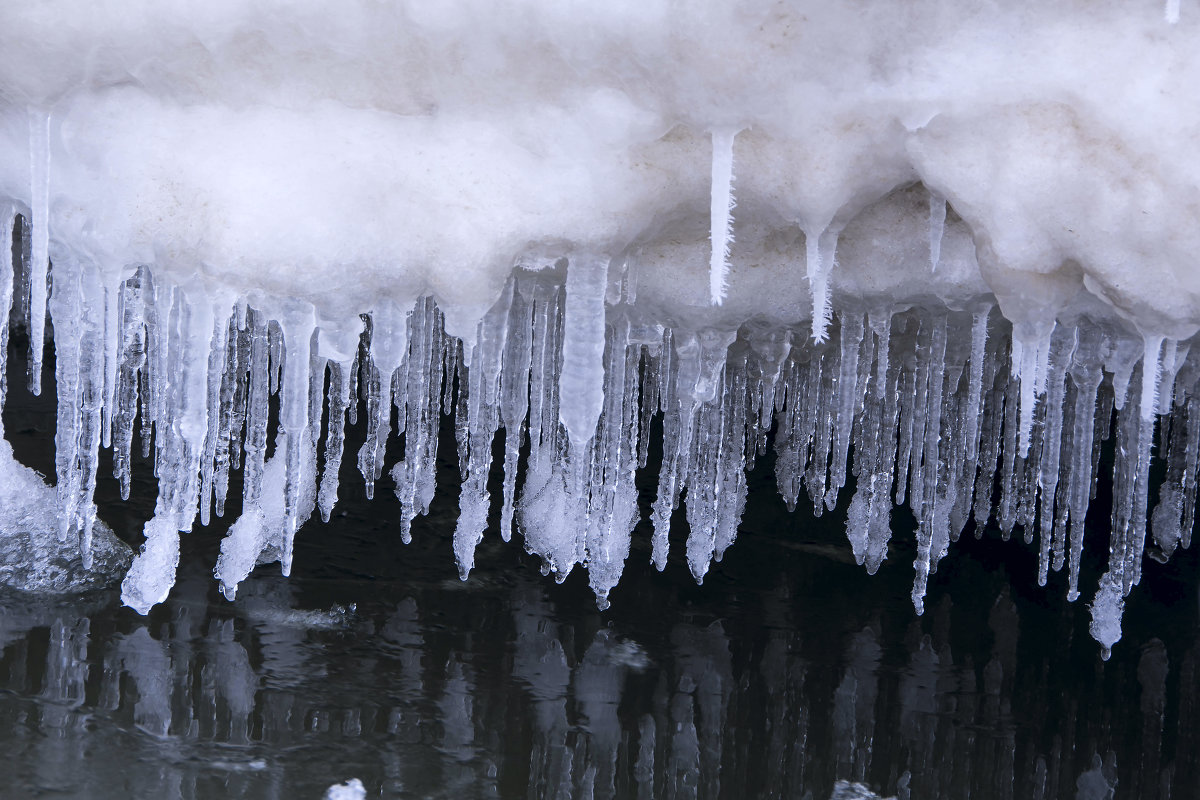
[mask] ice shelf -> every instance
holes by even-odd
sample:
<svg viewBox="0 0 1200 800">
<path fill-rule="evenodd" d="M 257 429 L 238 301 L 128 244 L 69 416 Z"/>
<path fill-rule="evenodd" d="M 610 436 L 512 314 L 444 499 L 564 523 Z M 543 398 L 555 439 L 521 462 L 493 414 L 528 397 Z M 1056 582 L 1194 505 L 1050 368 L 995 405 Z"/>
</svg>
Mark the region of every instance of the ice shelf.
<svg viewBox="0 0 1200 800">
<path fill-rule="evenodd" d="M 83 564 L 90 564 L 98 451 L 105 446 L 127 491 L 133 440 L 153 449 L 160 496 L 122 596 L 143 614 L 171 591 L 181 532 L 224 512 L 232 470 L 243 471 L 243 512 L 223 546 L 216 573 L 227 596 L 260 560 L 291 568 L 294 536 L 317 509 L 327 519 L 338 499 L 338 464 L 354 458 L 372 495 L 392 437 L 402 437 L 403 457 L 393 468 L 402 540 L 432 499 L 440 417 L 453 413 L 463 485 L 453 551 L 465 578 L 495 501 L 506 540 L 515 532 L 558 578 L 582 564 L 602 606 L 619 578 L 639 512 L 633 477 L 646 463 L 651 419 L 661 415 L 664 456 L 652 511 L 654 564 L 666 564 L 671 514 L 684 501 L 691 530 L 685 556 L 698 581 L 733 542 L 746 498 L 746 469 L 774 446 L 780 494 L 793 507 L 804 491 L 820 513 L 853 484 L 847 533 L 857 559 L 873 572 L 887 555 L 892 508 L 907 503 L 918 523 L 913 601 L 919 612 L 929 576 L 963 530 L 994 520 L 1038 547 L 1039 579 L 1066 567 L 1070 598 L 1095 590 L 1093 633 L 1107 650 L 1120 636 L 1120 612 L 1148 554 L 1164 559 L 1192 536 L 1200 442 L 1191 341 L 1200 327 L 1200 161 L 1195 160 L 1200 29 L 1179 3 L 1046 4 L 749 2 L 684 10 L 665 0 L 626 4 L 423 2 L 286 3 L 137 3 L 117 14 L 73 0 L 0 8 L 0 230 L 18 233 L 11 304 L 30 333 L 30 387 L 38 391 L 47 313 L 54 329 L 59 537 L 78 536 Z M 1096 489 L 1103 440 L 1116 437 L 1109 568 L 1098 588 L 1077 586 L 1085 519 Z M 488 495 L 493 439 L 504 435 L 503 497 Z M 365 413 L 368 442 L 344 454 L 344 421 Z"/>
</svg>

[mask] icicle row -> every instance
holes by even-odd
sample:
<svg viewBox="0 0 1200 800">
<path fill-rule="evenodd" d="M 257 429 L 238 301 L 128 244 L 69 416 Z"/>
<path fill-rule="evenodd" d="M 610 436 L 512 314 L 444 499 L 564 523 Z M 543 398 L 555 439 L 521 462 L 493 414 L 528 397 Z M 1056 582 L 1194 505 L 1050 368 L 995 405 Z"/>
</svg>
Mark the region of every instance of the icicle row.
<svg viewBox="0 0 1200 800">
<path fill-rule="evenodd" d="M 454 550 L 464 578 L 490 522 L 493 440 L 504 429 L 500 535 L 507 540 L 515 529 L 559 581 L 581 564 L 602 606 L 619 580 L 639 515 L 634 477 L 647 460 L 653 416 L 662 414 L 663 458 L 652 508 L 651 561 L 661 570 L 668 561 L 672 516 L 686 497 L 688 566 L 700 581 L 735 539 L 747 492 L 746 474 L 773 434 L 779 490 L 791 508 L 805 489 L 817 514 L 834 508 L 852 464 L 856 485 L 845 528 L 856 560 L 873 573 L 887 559 L 893 504 L 908 503 L 918 523 L 913 602 L 921 610 L 929 576 L 973 517 L 978 531 L 994 517 L 1005 537 L 1017 529 L 1038 546 L 1039 583 L 1066 566 L 1071 600 L 1077 598 L 1085 519 L 1097 483 L 1099 450 L 1115 408 L 1118 419 L 1110 564 L 1095 609 L 1097 637 L 1109 648 L 1117 640 L 1122 600 L 1140 579 L 1147 532 L 1153 534 L 1152 556 L 1163 559 L 1190 542 L 1200 467 L 1199 381 L 1187 345 L 1148 335 L 1139 341 L 1110 328 L 1084 324 L 1054 327 L 1048 336 L 1012 336 L 987 305 L 963 312 L 848 310 L 822 324 L 838 342 L 794 346 L 791 332 L 753 326 L 742 330 L 669 328 L 639 318 L 633 306 L 606 307 L 607 257 L 575 258 L 566 274 L 521 274 L 482 321 L 470 349 L 445 333 L 442 315 L 428 297 L 407 311 L 384 305 L 368 318 L 359 360 L 321 355 L 321 330 L 311 305 L 293 304 L 276 321 L 240 302 L 231 307 L 153 280 L 145 268 L 110 286 L 95 267 L 63 260 L 49 305 L 57 327 L 57 466 L 62 536 L 77 535 L 87 559 L 98 449 L 111 437 L 115 475 L 127 497 L 137 416 L 145 449 L 152 441 L 160 494 L 142 552 L 126 579 L 123 597 L 142 612 L 167 595 L 178 556 L 178 534 L 224 513 L 232 471 L 242 469 L 243 514 L 230 530 L 216 572 L 228 597 L 258 562 L 277 560 L 290 571 L 296 533 L 316 509 L 328 520 L 337 502 L 346 426 L 365 402 L 367 439 L 357 456 L 368 496 L 383 470 L 394 410 L 404 452 L 390 473 L 401 508 L 400 536 L 408 542 L 414 520 L 431 507 L 441 415 L 453 410 L 463 482 Z M 1148 508 L 1155 441 L 1168 465 L 1154 510 Z M 267 460 L 272 393 L 280 396 L 276 456 Z M 814 256 L 819 273 L 831 260 L 836 237 L 827 234 Z M 530 449 L 523 482 L 517 474 L 525 445 Z M 326 423 L 323 464 L 318 464 L 318 437 Z"/>
</svg>

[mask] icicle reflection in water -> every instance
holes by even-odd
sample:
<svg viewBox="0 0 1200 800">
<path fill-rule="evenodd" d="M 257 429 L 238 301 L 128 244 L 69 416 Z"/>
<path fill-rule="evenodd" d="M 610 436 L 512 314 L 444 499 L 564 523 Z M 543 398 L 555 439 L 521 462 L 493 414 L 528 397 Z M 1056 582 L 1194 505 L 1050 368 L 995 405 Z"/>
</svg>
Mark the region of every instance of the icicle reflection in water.
<svg viewBox="0 0 1200 800">
<path fill-rule="evenodd" d="M 873 573 L 888 553 L 892 504 L 908 504 L 918 524 L 912 604 L 921 612 L 929 576 L 972 520 L 977 534 L 993 519 L 1006 538 L 1017 528 L 1038 549 L 1039 582 L 1066 566 L 1071 600 L 1077 595 L 1085 515 L 1096 490 L 1101 442 L 1117 436 L 1109 567 L 1094 598 L 1092 631 L 1106 654 L 1119 637 L 1122 604 L 1140 578 L 1146 535 L 1152 533 L 1151 555 L 1162 559 L 1190 541 L 1196 498 L 1200 421 L 1193 392 L 1199 374 L 1187 344 L 1135 336 L 1110 319 L 1079 316 L 1040 332 L 1015 331 L 985 302 L 965 310 L 843 306 L 815 342 L 803 331 L 752 321 L 741 328 L 665 327 L 644 308 L 621 301 L 628 293 L 603 257 L 579 256 L 540 273 L 518 270 L 467 346 L 445 333 L 442 314 L 428 297 L 406 310 L 385 304 L 366 318 L 358 352 L 318 325 L 311 306 L 289 300 L 273 319 L 243 303 L 156 283 L 145 268 L 122 284 L 100 288 L 106 279 L 91 267 L 67 261 L 55 266 L 54 320 L 58 345 L 58 482 L 64 522 L 87 550 L 99 441 L 112 439 L 116 476 L 126 483 L 133 421 L 140 409 L 144 444 L 153 438 L 160 499 L 141 554 L 125 581 L 123 599 L 142 614 L 167 596 L 178 558 L 178 535 L 224 509 L 230 470 L 244 464 L 243 513 L 225 544 L 217 573 L 228 596 L 257 562 L 279 560 L 288 574 L 297 530 L 318 506 L 326 519 L 336 504 L 343 425 L 363 400 L 368 438 L 356 455 L 369 498 L 381 473 L 394 410 L 405 453 L 391 473 L 400 503 L 400 539 L 432 499 L 439 419 L 453 408 L 463 483 L 454 552 L 464 579 L 487 527 L 494 437 L 504 427 L 503 538 L 518 528 L 525 544 L 559 580 L 583 564 L 601 608 L 620 577 L 639 515 L 633 477 L 644 462 L 651 418 L 661 413 L 664 457 L 653 511 L 653 561 L 660 569 L 667 561 L 670 518 L 686 495 L 688 563 L 698 582 L 733 543 L 746 499 L 746 471 L 773 439 L 780 495 L 793 508 L 804 488 L 818 512 L 833 508 L 854 476 L 847 533 L 857 561 Z M 279 396 L 277 455 L 266 461 L 270 397 Z M 1156 450 L 1167 474 L 1151 510 L 1150 464 Z M 522 480 L 515 469 L 524 446 L 530 449 Z"/>
<path fill-rule="evenodd" d="M 605 624 L 577 592 L 569 599 L 523 571 L 472 588 L 428 567 L 405 567 L 406 580 L 380 584 L 357 609 L 337 604 L 327 592 L 363 593 L 363 582 L 252 577 L 233 604 L 211 598 L 210 582 L 193 560 L 184 560 L 173 597 L 146 622 L 109 604 L 44 606 L 9 602 L 0 626 L 0 739 L 11 764 L 25 765 L 7 778 L 18 794 L 37 786 L 71 796 L 312 798 L 333 781 L 359 776 L 373 793 L 401 797 L 830 797 L 835 783 L 861 783 L 883 797 L 1078 798 L 1077 786 L 1106 791 L 1116 782 L 1118 798 L 1184 798 L 1200 777 L 1194 757 L 1200 651 L 1194 632 L 1164 642 L 1148 636 L 1145 617 L 1130 634 L 1138 644 L 1101 667 L 1077 634 L 1086 624 L 1082 607 L 1063 613 L 1011 595 L 1003 570 L 974 569 L 956 578 L 924 618 L 894 627 L 888 603 L 902 592 L 899 573 L 860 579 L 851 566 L 782 548 L 783 539 L 763 539 L 753 562 L 736 576 L 766 581 L 757 591 L 724 586 L 717 602 L 683 598 L 687 585 L 638 572 L 638 598 L 664 610 L 660 616 L 616 609 Z M 1176 630 L 1195 616 L 1158 608 Z M 1136 682 L 1141 702 L 1115 702 Z M 316 609 L 297 608 L 301 593 L 323 604 Z M 426 546 L 416 558 L 434 564 L 437 550 Z M 377 550 L 359 542 L 360 560 Z"/>
</svg>

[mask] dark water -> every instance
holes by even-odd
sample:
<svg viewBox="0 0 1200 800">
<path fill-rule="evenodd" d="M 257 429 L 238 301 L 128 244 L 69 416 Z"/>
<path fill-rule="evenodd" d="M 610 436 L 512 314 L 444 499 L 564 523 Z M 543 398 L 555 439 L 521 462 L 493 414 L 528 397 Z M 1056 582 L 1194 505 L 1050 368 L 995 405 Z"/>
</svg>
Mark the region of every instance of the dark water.
<svg viewBox="0 0 1200 800">
<path fill-rule="evenodd" d="M 852 563 L 842 531 L 844 513 L 788 515 L 775 498 L 769 464 L 760 466 L 740 540 L 697 588 L 682 561 L 682 538 L 665 574 L 649 567 L 649 529 L 638 529 L 628 569 L 608 612 L 598 613 L 581 573 L 560 586 L 538 574 L 537 560 L 489 535 L 469 582 L 458 581 L 450 544 L 455 518 L 455 466 L 447 460 L 432 514 L 415 525 L 413 545 L 400 545 L 386 484 L 368 504 L 350 466 L 344 474 L 341 510 L 330 524 L 311 523 L 299 533 L 293 577 L 283 580 L 276 564 L 256 570 L 232 603 L 221 598 L 211 577 L 221 526 L 186 535 L 179 581 L 169 601 L 144 618 L 121 606 L 114 591 L 59 604 L 4 596 L 0 607 L 0 798 L 320 798 L 329 785 L 359 777 L 372 797 L 803 797 L 862 796 L 838 781 L 859 782 L 878 794 L 919 798 L 1200 798 L 1200 642 L 1196 556 L 1186 552 L 1168 567 L 1150 563 L 1127 611 L 1125 635 L 1106 664 L 1087 632 L 1087 606 L 1066 603 L 1062 575 L 1038 589 L 1034 552 L 1020 543 L 963 538 L 931 582 L 926 615 L 915 617 L 909 598 L 914 550 L 911 533 L 898 535 L 887 563 L 874 578 Z M 22 393 L 13 380 L 4 419 L 19 456 L 43 471 L 52 470 L 53 407 Z M 144 463 L 130 504 L 118 503 L 111 479 L 99 487 L 101 515 L 132 543 L 155 501 L 152 475 Z M 1094 586 L 1099 565 L 1088 564 L 1082 584 Z"/>
</svg>

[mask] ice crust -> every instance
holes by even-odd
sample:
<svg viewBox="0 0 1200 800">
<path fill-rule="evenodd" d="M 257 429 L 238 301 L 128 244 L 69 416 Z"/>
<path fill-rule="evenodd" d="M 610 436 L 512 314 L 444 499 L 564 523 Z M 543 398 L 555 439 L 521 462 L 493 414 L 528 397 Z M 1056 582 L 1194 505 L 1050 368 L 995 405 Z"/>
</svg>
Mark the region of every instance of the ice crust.
<svg viewBox="0 0 1200 800">
<path fill-rule="evenodd" d="M 857 559 L 873 572 L 887 555 L 892 505 L 907 502 L 920 524 L 913 599 L 919 611 L 929 575 L 971 518 L 1039 539 L 1040 579 L 1068 564 L 1072 600 L 1101 440 L 1118 437 L 1110 569 L 1095 605 L 1099 640 L 1116 642 L 1121 601 L 1138 581 L 1150 516 L 1156 557 L 1190 543 L 1200 434 L 1189 342 L 1200 327 L 1200 185 L 1197 27 L 1176 3 L 888 3 L 748 2 L 680 11 L 673 3 L 388 3 L 166 2 L 108 5 L 64 0 L 0 7 L 0 199 L 27 221 L 18 296 L 31 333 L 35 389 L 47 308 L 55 326 L 60 536 L 77 535 L 88 562 L 98 447 L 113 445 L 115 472 L 127 491 L 134 424 L 154 449 L 160 494 L 144 548 L 125 583 L 125 601 L 144 613 L 171 589 L 180 533 L 224 510 L 231 469 L 244 469 L 244 512 L 223 549 L 218 574 L 226 594 L 264 557 L 290 571 L 294 535 L 315 509 L 327 518 L 336 504 L 340 459 L 354 457 L 372 494 L 395 423 L 405 454 L 393 469 L 402 538 L 431 501 L 440 414 L 454 413 L 463 486 L 453 549 L 464 577 L 487 525 L 493 438 L 504 430 L 503 537 L 516 530 L 558 578 L 582 563 L 602 605 L 619 577 L 639 513 L 633 475 L 646 463 L 650 419 L 662 415 L 664 459 L 654 509 L 653 563 L 666 564 L 670 515 L 686 497 L 689 565 L 698 580 L 733 541 L 746 497 L 745 472 L 774 433 L 780 493 L 793 506 L 804 487 L 818 510 L 833 508 L 850 475 L 856 479 L 847 532 Z M 369 437 L 359 453 L 343 456 L 342 426 L 363 404 Z M 277 454 L 266 461 L 271 395 L 279 396 Z M 1167 483 L 1155 494 L 1148 486 L 1153 454 L 1167 461 Z"/>
</svg>

